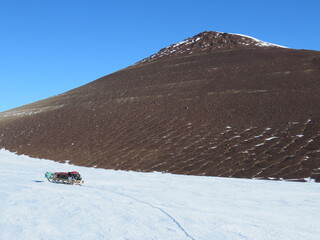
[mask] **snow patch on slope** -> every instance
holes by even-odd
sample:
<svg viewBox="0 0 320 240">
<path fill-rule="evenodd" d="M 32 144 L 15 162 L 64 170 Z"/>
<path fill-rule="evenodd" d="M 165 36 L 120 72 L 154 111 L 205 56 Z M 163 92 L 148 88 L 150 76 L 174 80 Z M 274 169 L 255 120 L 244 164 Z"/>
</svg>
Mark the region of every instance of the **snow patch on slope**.
<svg viewBox="0 0 320 240">
<path fill-rule="evenodd" d="M 58 105 L 56 106 L 42 107 L 27 109 L 15 109 L 11 110 L 1 113 L 0 114 L 0 121 L 2 116 L 3 119 L 4 118 L 13 117 L 28 116 L 40 113 L 42 112 L 54 110 L 60 108 L 64 106 L 65 105 Z"/>
<path fill-rule="evenodd" d="M 251 39 L 251 40 L 256 42 L 256 46 L 265 47 L 274 47 L 287 48 L 289 48 L 281 45 L 279 45 L 263 41 L 253 37 L 241 34 L 233 33 L 231 34 L 234 35 L 235 35 L 243 37 L 243 40 L 247 39 Z"/>
</svg>

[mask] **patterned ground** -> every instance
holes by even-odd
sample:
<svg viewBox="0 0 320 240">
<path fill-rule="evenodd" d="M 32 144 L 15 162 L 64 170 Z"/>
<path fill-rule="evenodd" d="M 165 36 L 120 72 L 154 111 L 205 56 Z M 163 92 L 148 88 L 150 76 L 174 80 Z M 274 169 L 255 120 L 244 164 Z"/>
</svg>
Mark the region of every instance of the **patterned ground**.
<svg viewBox="0 0 320 240">
<path fill-rule="evenodd" d="M 74 164 L 106 168 L 145 171 L 158 171 L 185 174 L 252 178 L 291 179 L 317 178 L 320 166 L 320 53 L 315 51 L 296 50 L 280 48 L 247 48 L 243 49 L 233 49 L 162 58 L 148 63 L 140 63 L 63 94 L 9 111 L 0 114 L 0 146 L 15 152 L 32 156 L 62 161 L 70 160 Z"/>
</svg>

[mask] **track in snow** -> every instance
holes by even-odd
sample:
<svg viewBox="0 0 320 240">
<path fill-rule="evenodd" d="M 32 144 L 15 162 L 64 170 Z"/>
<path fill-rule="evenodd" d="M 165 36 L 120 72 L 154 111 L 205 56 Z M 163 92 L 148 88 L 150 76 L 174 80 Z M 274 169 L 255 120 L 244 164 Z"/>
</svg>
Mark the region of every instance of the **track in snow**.
<svg viewBox="0 0 320 240">
<path fill-rule="evenodd" d="M 195 240 L 181 225 L 176 219 L 167 212 L 161 208 L 153 205 L 149 203 L 138 199 L 125 194 L 114 191 L 108 190 L 106 190 L 112 192 L 119 195 L 129 198 L 137 202 L 144 204 L 160 211 L 173 221 L 184 234 L 190 239 Z"/>
</svg>

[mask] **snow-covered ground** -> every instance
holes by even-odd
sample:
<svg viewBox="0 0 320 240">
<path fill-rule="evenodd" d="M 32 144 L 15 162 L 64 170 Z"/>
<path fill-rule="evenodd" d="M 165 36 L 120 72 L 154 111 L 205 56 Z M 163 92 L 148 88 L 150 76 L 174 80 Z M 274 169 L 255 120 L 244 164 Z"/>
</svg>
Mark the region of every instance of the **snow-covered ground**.
<svg viewBox="0 0 320 240">
<path fill-rule="evenodd" d="M 320 185 L 313 182 L 303 183 L 189 176 L 155 173 L 140 173 L 79 167 L 46 160 L 34 159 L 24 156 L 18 156 L 5 150 L 0 150 L 0 239 L 5 240 L 26 239 L 30 240 L 65 239 L 82 239 L 86 240 L 105 239 L 135 239 L 139 240 L 164 239 L 228 240 L 247 239 L 258 240 L 262 239 L 283 240 L 320 239 Z M 79 171 L 85 181 L 84 186 L 77 186 L 49 183 L 44 177 L 45 171 L 73 171 Z"/>
</svg>

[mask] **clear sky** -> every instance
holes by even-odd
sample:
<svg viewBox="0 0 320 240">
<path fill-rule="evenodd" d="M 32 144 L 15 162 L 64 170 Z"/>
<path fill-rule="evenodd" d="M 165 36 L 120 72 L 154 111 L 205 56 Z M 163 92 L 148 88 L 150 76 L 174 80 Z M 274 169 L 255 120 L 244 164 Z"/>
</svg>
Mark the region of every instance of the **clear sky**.
<svg viewBox="0 0 320 240">
<path fill-rule="evenodd" d="M 128 66 L 152 54 L 169 45 L 195 35 L 201 32 L 210 30 L 233 33 L 239 33 L 251 36 L 261 40 L 298 49 L 320 50 L 320 0 L 230 0 L 226 1 L 206 0 L 89 0 L 0 0 L 0 112 L 65 92 Z"/>
</svg>

